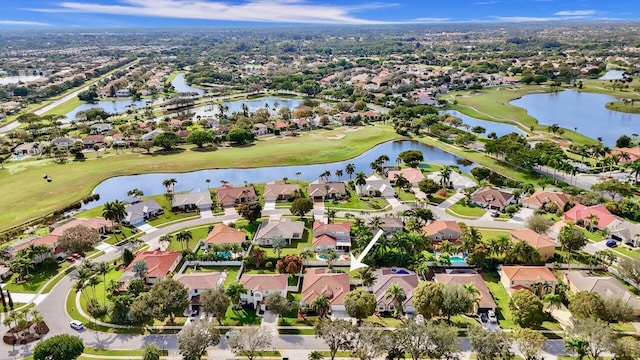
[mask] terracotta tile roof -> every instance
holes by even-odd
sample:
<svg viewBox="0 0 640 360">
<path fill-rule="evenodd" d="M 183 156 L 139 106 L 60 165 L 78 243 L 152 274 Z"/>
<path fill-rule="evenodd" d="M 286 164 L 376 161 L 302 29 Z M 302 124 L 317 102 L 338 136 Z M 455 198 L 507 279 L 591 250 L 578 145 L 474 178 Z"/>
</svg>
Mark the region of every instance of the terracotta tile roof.
<svg viewBox="0 0 640 360">
<path fill-rule="evenodd" d="M 377 278 L 372 287 L 372 291 L 375 296 L 378 303 L 382 303 L 389 306 L 393 300 L 386 298 L 386 293 L 391 284 L 397 284 L 402 287 L 405 293 L 406 299 L 404 303 L 405 305 L 409 305 L 413 303 L 413 291 L 418 284 L 419 280 L 416 273 L 410 271 L 406 274 L 402 274 L 394 273 L 392 268 L 384 268 L 375 271 Z"/>
<path fill-rule="evenodd" d="M 425 178 L 421 170 L 414 168 L 404 168 L 399 170 L 389 170 L 387 174 L 388 179 L 392 182 L 395 182 L 395 176 L 401 174 L 405 178 L 412 184 L 416 184 Z"/>
<path fill-rule="evenodd" d="M 191 291 L 195 290 L 214 289 L 220 285 L 221 272 L 194 272 L 196 273 L 182 274 L 178 274 L 174 275 L 173 279 L 179 282 L 184 285 L 187 289 Z"/>
<path fill-rule="evenodd" d="M 20 250 L 28 248 L 31 244 L 36 245 L 46 245 L 52 247 L 57 243 L 61 236 L 61 235 L 52 234 L 48 234 L 14 246 L 11 252 L 14 254 Z"/>
<path fill-rule="evenodd" d="M 349 273 L 327 273 L 325 268 L 315 268 L 313 269 L 308 269 L 304 276 L 302 291 L 302 299 L 307 303 L 309 303 L 318 297 L 323 296 L 327 297 L 331 305 L 344 305 L 344 297 L 350 290 Z"/>
<path fill-rule="evenodd" d="M 245 289 L 254 291 L 277 290 L 286 290 L 288 283 L 288 274 L 243 274 L 239 282 L 243 285 Z"/>
<path fill-rule="evenodd" d="M 218 245 L 225 244 L 240 244 L 246 240 L 246 234 L 243 230 L 236 229 L 224 224 L 216 224 L 209 234 L 205 240 L 206 243 Z"/>
<path fill-rule="evenodd" d="M 484 308 L 490 308 L 495 309 L 497 306 L 494 300 L 481 275 L 475 274 L 461 273 L 463 274 L 435 274 L 435 281 L 444 284 L 473 284 L 480 293 L 480 301 L 477 307 Z"/>
<path fill-rule="evenodd" d="M 597 227 L 604 228 L 616 219 L 603 204 L 588 207 L 584 205 L 578 203 L 564 214 L 564 219 L 574 221 L 582 220 L 588 223 L 590 214 L 594 215 L 598 218 L 598 222 Z"/>
<path fill-rule="evenodd" d="M 334 237 L 327 234 L 321 234 L 323 235 L 316 236 L 313 238 L 312 245 L 315 246 L 337 246 L 337 241 Z"/>
<path fill-rule="evenodd" d="M 351 229 L 349 222 L 341 222 L 326 224 L 320 221 L 315 221 L 313 224 L 313 231 L 329 233 L 336 232 L 345 232 L 350 233 Z"/>
<path fill-rule="evenodd" d="M 471 195 L 471 200 L 480 203 L 486 203 L 495 206 L 500 207 L 504 207 L 513 196 L 513 194 L 496 188 L 488 187 L 483 188 L 479 189 Z"/>
<path fill-rule="evenodd" d="M 456 221 L 434 220 L 430 224 L 423 226 L 422 229 L 427 236 L 433 236 L 440 233 L 444 230 L 448 230 L 462 235 L 462 231 Z"/>
<path fill-rule="evenodd" d="M 134 259 L 127 268 L 125 272 L 131 272 L 135 263 L 138 261 L 142 260 L 147 263 L 148 271 L 147 276 L 161 278 L 167 275 L 175 269 L 171 268 L 182 255 L 180 251 L 145 251 L 137 254 Z"/>
<path fill-rule="evenodd" d="M 254 186 L 233 187 L 229 185 L 224 185 L 216 190 L 216 194 L 219 203 L 228 202 L 234 202 L 238 199 L 243 198 L 256 197 Z"/>
<path fill-rule="evenodd" d="M 551 202 L 556 203 L 562 210 L 568 204 L 570 200 L 570 196 L 562 192 L 554 192 L 538 190 L 530 196 L 523 199 L 521 203 L 534 205 L 540 207 L 547 203 Z"/>
<path fill-rule="evenodd" d="M 502 272 L 512 281 L 528 281 L 532 282 L 541 281 L 557 282 L 557 280 L 553 273 L 546 267 L 542 266 L 502 266 Z"/>
<path fill-rule="evenodd" d="M 537 249 L 548 247 L 555 247 L 555 244 L 548 235 L 544 234 L 540 234 L 530 229 L 519 229 L 513 230 L 510 233 L 513 239 L 526 242 L 528 244 Z"/>
<path fill-rule="evenodd" d="M 284 197 L 292 195 L 296 190 L 300 190 L 300 186 L 297 184 L 286 184 L 282 182 L 272 182 L 266 184 L 264 189 L 263 198 L 267 200 L 276 200 L 280 196 L 284 196 Z"/>
<path fill-rule="evenodd" d="M 111 220 L 107 220 L 101 217 L 96 217 L 91 219 L 86 219 L 78 218 L 68 222 L 52 230 L 50 234 L 59 235 L 63 235 L 64 231 L 70 228 L 81 225 L 100 232 L 100 229 L 113 227 L 113 223 Z"/>
</svg>

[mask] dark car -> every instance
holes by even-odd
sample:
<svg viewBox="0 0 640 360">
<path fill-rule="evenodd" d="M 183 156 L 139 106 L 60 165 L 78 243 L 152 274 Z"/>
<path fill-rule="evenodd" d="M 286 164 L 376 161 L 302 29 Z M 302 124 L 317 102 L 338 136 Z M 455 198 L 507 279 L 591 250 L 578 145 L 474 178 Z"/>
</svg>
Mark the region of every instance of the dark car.
<svg viewBox="0 0 640 360">
<path fill-rule="evenodd" d="M 486 323 L 488 322 L 488 315 L 486 313 L 482 313 L 481 312 L 480 317 L 481 322 Z"/>
<path fill-rule="evenodd" d="M 492 212 L 491 213 L 491 217 L 496 218 L 498 218 L 500 215 L 498 211 L 494 211 Z"/>
<path fill-rule="evenodd" d="M 616 240 L 610 239 L 606 241 L 605 245 L 608 247 L 612 248 L 617 246 L 617 242 L 615 241 Z"/>
</svg>

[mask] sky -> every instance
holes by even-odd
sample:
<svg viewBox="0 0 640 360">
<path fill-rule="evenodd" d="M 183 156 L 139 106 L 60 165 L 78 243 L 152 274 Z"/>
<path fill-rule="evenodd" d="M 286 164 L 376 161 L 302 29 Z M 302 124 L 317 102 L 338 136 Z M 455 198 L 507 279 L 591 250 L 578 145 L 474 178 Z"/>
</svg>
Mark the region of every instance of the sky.
<svg viewBox="0 0 640 360">
<path fill-rule="evenodd" d="M 640 1 L 634 0 L 411 0 L 183 0 L 3 0 L 0 15 L 0 28 L 94 27 L 146 27 L 181 26 L 235 26 L 263 24 L 384 24 L 425 23 L 430 24 L 472 22 L 539 22 L 562 21 L 625 20 L 640 20 Z"/>
</svg>

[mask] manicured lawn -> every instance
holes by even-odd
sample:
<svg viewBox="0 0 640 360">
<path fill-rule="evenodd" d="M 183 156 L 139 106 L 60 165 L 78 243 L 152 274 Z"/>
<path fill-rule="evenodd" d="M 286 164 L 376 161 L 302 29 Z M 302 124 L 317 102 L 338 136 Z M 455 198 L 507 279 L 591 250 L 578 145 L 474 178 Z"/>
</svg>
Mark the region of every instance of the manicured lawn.
<svg viewBox="0 0 640 360">
<path fill-rule="evenodd" d="M 477 218 L 482 216 L 485 214 L 485 210 L 479 207 L 467 206 L 464 201 L 465 200 L 461 200 L 449 207 L 453 216 L 458 215 L 466 217 L 470 217 Z"/>
<path fill-rule="evenodd" d="M 381 210 L 388 206 L 388 202 L 382 198 L 371 198 L 365 197 L 361 198 L 354 193 L 352 193 L 347 202 L 330 201 L 325 203 L 326 208 L 348 209 L 363 210 Z"/>
<path fill-rule="evenodd" d="M 225 315 L 225 319 L 222 324 L 228 326 L 253 325 L 258 325 L 261 323 L 262 319 L 256 315 L 255 310 L 238 310 L 234 311 L 230 305 Z"/>
<path fill-rule="evenodd" d="M 43 267 L 40 265 L 36 265 L 36 267 L 30 271 L 31 277 L 26 282 L 18 283 L 14 282 L 18 279 L 18 274 L 13 274 L 4 288 L 14 293 L 37 293 L 40 288 L 49 280 L 67 268 L 71 264 L 65 261 L 63 262 L 57 263 L 52 267 Z"/>
<path fill-rule="evenodd" d="M 403 323 L 402 320 L 389 316 L 382 316 L 372 315 L 363 320 L 365 325 L 366 325 L 366 323 L 378 324 L 385 327 L 397 327 L 401 325 Z"/>
<path fill-rule="evenodd" d="M 137 350 L 133 349 L 127 350 L 120 350 L 102 349 L 98 349 L 85 347 L 83 354 L 91 355 L 106 356 L 142 356 L 145 350 Z"/>
<path fill-rule="evenodd" d="M 313 247 L 312 243 L 313 239 L 313 233 L 306 228 L 305 227 L 302 240 L 293 241 L 291 245 L 288 245 L 282 249 L 281 254 L 282 257 L 286 255 L 295 254 L 300 254 L 305 250 Z M 267 252 L 267 256 L 274 257 L 277 255 L 275 250 L 270 246 L 260 247 Z"/>
<path fill-rule="evenodd" d="M 104 240 L 104 242 L 113 245 L 124 240 L 125 239 L 130 237 L 137 233 L 138 233 L 137 229 L 135 230 L 132 228 L 124 226 L 122 226 L 114 233 L 108 235 L 108 238 Z"/>
<path fill-rule="evenodd" d="M 69 100 L 53 108 L 45 113 L 44 115 L 59 114 L 63 115 L 68 113 L 75 109 L 77 107 L 83 104 L 85 102 L 81 101 L 78 97 L 74 97 Z"/>
<path fill-rule="evenodd" d="M 148 221 L 147 223 L 153 226 L 160 226 L 163 224 L 188 218 L 194 217 L 199 217 L 198 213 L 194 212 L 185 213 L 183 212 L 173 213 L 171 210 L 171 201 L 163 195 L 155 195 L 157 196 L 145 197 L 145 199 L 153 199 L 164 209 L 164 213 L 160 215 L 155 219 Z"/>
<path fill-rule="evenodd" d="M 622 246 L 614 248 L 611 249 L 611 250 L 616 253 L 627 256 L 632 257 L 640 257 L 640 252 L 638 251 L 632 250 Z"/>
<path fill-rule="evenodd" d="M 496 314 L 500 327 L 504 329 L 509 329 L 513 327 L 512 315 L 508 305 L 510 298 L 506 290 L 502 285 L 499 280 L 498 274 L 494 272 L 483 272 L 482 276 L 494 299 L 498 308 Z"/>
<path fill-rule="evenodd" d="M 98 183 L 112 176 L 157 172 L 182 172 L 210 168 L 213 164 L 220 168 L 232 167 L 236 168 L 257 167 L 275 165 L 279 166 L 320 163 L 326 163 L 349 159 L 362 153 L 378 143 L 401 138 L 390 125 L 378 125 L 364 127 L 352 132 L 348 132 L 341 140 L 327 139 L 323 133 L 315 132 L 306 132 L 295 138 L 282 138 L 257 142 L 247 146 L 226 148 L 211 152 L 189 151 L 193 147 L 186 144 L 183 148 L 187 151 L 178 151 L 168 154 L 144 154 L 139 152 L 119 154 L 111 153 L 99 159 L 90 159 L 83 162 L 72 161 L 62 165 L 55 163 L 49 158 L 26 163 L 12 163 L 4 165 L 7 170 L 0 173 L 0 188 L 12 190 L 5 192 L 0 210 L 0 231 L 33 218 L 51 213 L 64 205 L 77 201 L 89 193 Z M 55 180 L 50 183 L 42 180 L 43 172 Z"/>
<path fill-rule="evenodd" d="M 509 231 L 511 230 L 505 229 L 481 228 L 477 229 L 479 230 L 479 231 L 482 235 L 482 239 L 486 241 L 486 240 L 499 237 L 500 236 L 504 235 L 509 236 Z"/>
<path fill-rule="evenodd" d="M 406 202 L 411 202 L 416 200 L 416 197 L 414 193 L 410 191 L 406 191 L 397 186 L 394 186 L 394 189 L 398 195 L 399 199 Z"/>
<path fill-rule="evenodd" d="M 230 283 L 235 282 L 239 271 L 239 267 L 211 266 L 199 266 L 196 270 L 192 267 L 188 267 L 184 270 L 186 274 L 196 272 L 222 272 L 227 271 L 227 276 L 225 280 L 224 286 L 228 286 Z"/>
</svg>

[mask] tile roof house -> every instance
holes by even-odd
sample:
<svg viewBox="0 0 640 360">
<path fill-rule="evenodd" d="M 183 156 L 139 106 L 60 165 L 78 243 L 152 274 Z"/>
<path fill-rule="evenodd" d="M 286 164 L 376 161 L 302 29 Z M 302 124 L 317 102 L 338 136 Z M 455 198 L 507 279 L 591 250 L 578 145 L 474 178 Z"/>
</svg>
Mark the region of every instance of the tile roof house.
<svg viewBox="0 0 640 360">
<path fill-rule="evenodd" d="M 308 268 L 304 276 L 302 290 L 302 300 L 307 304 L 311 303 L 316 298 L 322 296 L 326 297 L 330 301 L 332 312 L 344 312 L 344 297 L 350 290 L 350 282 L 348 273 L 340 272 L 330 272 L 325 268 Z"/>
<path fill-rule="evenodd" d="M 304 232 L 304 222 L 300 221 L 292 221 L 287 218 L 282 218 L 278 220 L 269 219 L 261 223 L 256 231 L 254 239 L 258 245 L 272 245 L 272 239 L 275 237 L 280 236 L 286 240 L 289 245 L 294 240 L 298 240 L 302 239 Z"/>
<path fill-rule="evenodd" d="M 401 175 L 409 181 L 413 186 L 417 186 L 417 184 L 425 178 L 421 170 L 416 168 L 404 168 L 399 170 L 388 170 L 387 175 L 389 180 L 392 184 L 396 182 L 395 181 L 396 175 Z"/>
<path fill-rule="evenodd" d="M 283 297 L 287 297 L 288 275 L 286 274 L 243 274 L 239 281 L 247 291 L 247 293 L 241 295 L 241 302 L 245 304 L 253 304 L 254 308 L 258 310 L 258 307 L 270 293 L 277 292 Z"/>
<path fill-rule="evenodd" d="M 476 313 L 486 312 L 490 310 L 496 311 L 497 306 L 492 296 L 481 275 L 474 271 L 472 272 L 467 272 L 461 273 L 453 272 L 449 273 L 435 274 L 434 281 L 439 283 L 448 284 L 458 284 L 463 285 L 472 283 L 479 292 L 480 301 L 474 304 L 474 309 Z"/>
<path fill-rule="evenodd" d="M 240 204 L 245 202 L 257 200 L 257 196 L 254 187 L 252 186 L 233 187 L 227 184 L 226 184 L 217 189 L 216 193 L 218 204 L 225 207 L 229 207 Z"/>
<path fill-rule="evenodd" d="M 379 228 L 383 230 L 385 236 L 390 236 L 398 232 L 403 230 L 404 226 L 403 221 L 401 217 L 387 216 L 380 218 Z M 368 221 L 367 219 L 367 224 L 370 225 L 372 221 L 370 217 Z"/>
<path fill-rule="evenodd" d="M 119 282 L 125 282 L 134 278 L 133 267 L 136 262 L 141 261 L 146 262 L 148 269 L 146 280 L 148 284 L 154 284 L 164 279 L 168 275 L 175 270 L 182 257 L 182 253 L 178 251 L 146 251 L 138 253 L 126 269 Z"/>
<path fill-rule="evenodd" d="M 199 210 L 206 210 L 210 209 L 213 204 L 213 202 L 209 191 L 202 191 L 204 192 L 199 192 L 176 194 L 173 195 L 171 204 L 172 210 L 177 211 L 183 211 L 187 212 Z"/>
<path fill-rule="evenodd" d="M 242 244 L 246 239 L 246 233 L 243 231 L 229 226 L 225 224 L 221 223 L 214 226 L 207 236 L 204 240 L 204 244 L 209 245 L 238 244 Z"/>
<path fill-rule="evenodd" d="M 268 133 L 268 126 L 262 123 L 256 123 L 255 125 L 254 123 L 252 130 L 251 129 L 252 134 L 256 136 L 260 136 L 267 135 Z"/>
<path fill-rule="evenodd" d="M 640 246 L 640 224 L 635 224 L 625 220 L 620 223 L 616 222 L 611 224 L 607 227 L 610 229 L 612 238 L 623 242 L 628 245 L 636 247 Z"/>
<path fill-rule="evenodd" d="M 136 226 L 141 224 L 147 221 L 155 218 L 159 215 L 164 213 L 164 209 L 153 199 L 142 201 L 138 201 L 125 205 L 126 217 L 122 220 L 123 224 L 128 225 Z"/>
<path fill-rule="evenodd" d="M 356 191 L 358 195 L 363 196 L 379 196 L 386 197 L 395 195 L 395 191 L 390 184 L 389 180 L 383 179 L 377 175 L 373 174 L 366 179 L 366 184 L 361 186 L 356 185 Z"/>
<path fill-rule="evenodd" d="M 604 299 L 609 298 L 615 298 L 621 300 L 633 309 L 636 316 L 640 316 L 640 298 L 632 293 L 614 277 L 608 276 L 592 276 L 585 272 L 577 271 L 568 271 L 563 274 L 563 280 L 568 285 L 570 290 L 574 293 L 582 291 L 595 292 Z"/>
<path fill-rule="evenodd" d="M 452 188 L 456 190 L 466 189 L 467 188 L 477 186 L 476 182 L 469 178 L 459 173 L 452 171 L 449 176 L 449 180 L 447 186 L 447 187 Z M 441 184 L 442 178 L 440 172 L 428 173 L 427 177 L 435 181 L 436 183 Z"/>
<path fill-rule="evenodd" d="M 346 188 L 344 182 L 325 182 L 318 180 L 309 183 L 309 197 L 315 200 L 319 200 L 323 201 L 327 199 L 337 199 L 347 194 Z"/>
<path fill-rule="evenodd" d="M 523 241 L 525 242 L 534 248 L 537 249 L 543 260 L 548 260 L 554 257 L 556 244 L 548 235 L 544 234 L 540 234 L 530 229 L 522 229 L 512 230 L 510 234 L 512 241 Z"/>
<path fill-rule="evenodd" d="M 94 145 L 99 144 L 103 144 L 105 141 L 105 136 L 100 134 L 95 134 L 93 135 L 89 135 L 85 136 L 82 140 L 83 146 L 87 149 L 91 149 Z"/>
<path fill-rule="evenodd" d="M 325 249 L 330 248 L 347 251 L 351 248 L 351 227 L 349 222 L 341 222 L 326 224 L 316 220 L 313 224 L 313 239 L 312 243 L 315 249 Z"/>
<path fill-rule="evenodd" d="M 471 194 L 471 201 L 477 205 L 482 207 L 487 208 L 494 210 L 501 210 L 508 205 L 517 202 L 513 194 L 509 192 L 497 188 L 489 187 L 485 187 L 477 190 Z"/>
<path fill-rule="evenodd" d="M 426 236 L 430 238 L 434 243 L 439 243 L 443 241 L 443 240 L 447 240 L 451 242 L 455 242 L 459 240 L 463 233 L 458 223 L 455 221 L 436 220 L 431 222 L 427 225 L 423 226 L 422 229 Z"/>
<path fill-rule="evenodd" d="M 264 200 L 269 201 L 286 201 L 300 191 L 300 186 L 297 184 L 287 184 L 282 181 L 275 181 L 266 183 L 264 188 L 264 192 L 262 196 Z"/>
<path fill-rule="evenodd" d="M 549 293 L 554 293 L 558 282 L 554 274 L 546 266 L 502 266 L 500 273 L 500 280 L 502 284 L 510 293 L 522 289 L 529 290 L 539 297 Z"/>
<path fill-rule="evenodd" d="M 84 226 L 90 229 L 96 230 L 99 234 L 104 234 L 112 231 L 114 223 L 110 220 L 107 220 L 101 217 L 95 217 L 91 219 L 78 218 L 74 218 L 70 221 L 62 223 L 63 224 L 58 223 L 54 224 L 50 229 L 50 233 L 56 235 L 63 235 L 65 230 L 78 226 Z"/>
<path fill-rule="evenodd" d="M 539 190 L 530 196 L 526 197 L 522 200 L 523 206 L 529 208 L 534 209 L 538 209 L 542 208 L 545 204 L 550 203 L 555 203 L 559 208 L 564 210 L 567 205 L 571 200 L 569 195 L 562 192 L 555 192 Z"/>
<path fill-rule="evenodd" d="M 66 255 L 62 249 L 57 246 L 58 242 L 62 236 L 59 233 L 58 235 L 53 234 L 49 234 L 38 237 L 31 237 L 18 242 L 14 244 L 9 245 L 3 248 L 3 252 L 9 256 L 14 256 L 21 250 L 29 248 L 32 244 L 33 246 L 42 245 L 49 247 L 52 251 L 52 253 L 44 257 L 35 257 L 32 261 L 36 264 L 42 262 L 45 258 L 54 256 L 55 257 L 63 257 Z"/>
<path fill-rule="evenodd" d="M 415 312 L 415 308 L 413 305 L 413 291 L 418 284 L 419 280 L 417 274 L 414 272 L 403 269 L 389 268 L 383 268 L 375 271 L 376 279 L 372 286 L 372 292 L 376 298 L 378 312 L 395 312 L 395 307 L 393 301 L 386 297 L 387 291 L 391 284 L 397 284 L 403 288 L 406 298 L 403 304 L 403 309 L 405 313 L 409 313 L 411 314 Z"/>
<path fill-rule="evenodd" d="M 214 289 L 222 285 L 224 281 L 220 272 L 195 272 L 188 274 L 178 274 L 174 275 L 173 279 L 181 283 L 189 291 L 190 303 L 190 310 L 199 310 L 200 306 L 199 296 L 202 292 L 208 289 Z"/>
<path fill-rule="evenodd" d="M 603 205 L 586 206 L 579 203 L 577 203 L 574 207 L 564 213 L 564 221 L 572 221 L 578 224 L 582 223 L 585 224 L 589 224 L 591 215 L 594 215 L 597 219 L 597 224 L 593 224 L 595 228 L 602 229 L 608 226 L 617 220 L 615 216 Z"/>
</svg>

